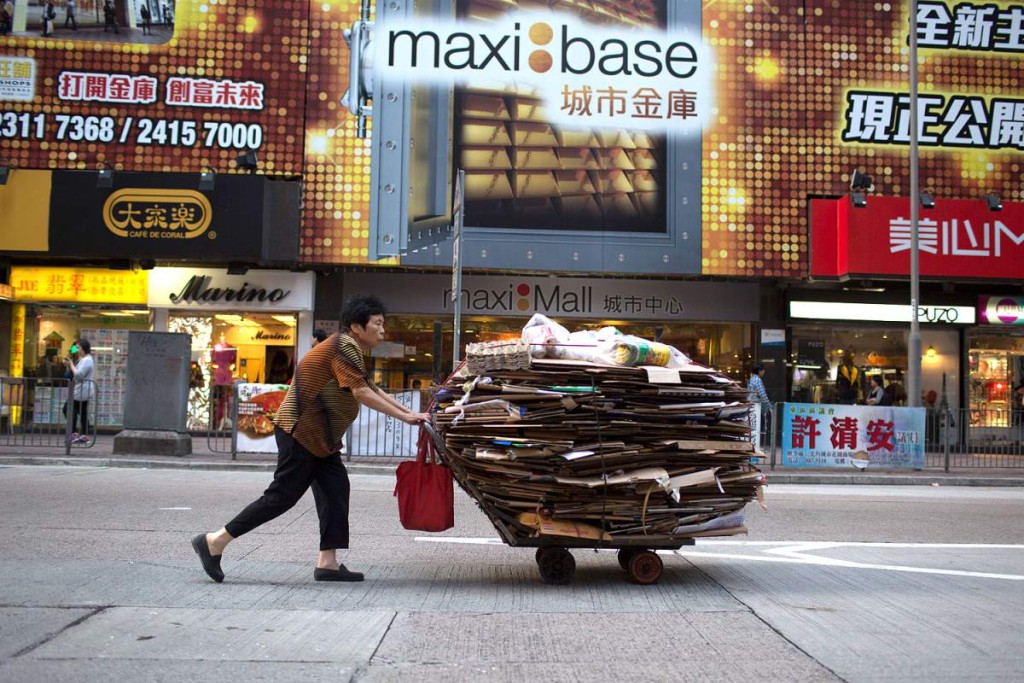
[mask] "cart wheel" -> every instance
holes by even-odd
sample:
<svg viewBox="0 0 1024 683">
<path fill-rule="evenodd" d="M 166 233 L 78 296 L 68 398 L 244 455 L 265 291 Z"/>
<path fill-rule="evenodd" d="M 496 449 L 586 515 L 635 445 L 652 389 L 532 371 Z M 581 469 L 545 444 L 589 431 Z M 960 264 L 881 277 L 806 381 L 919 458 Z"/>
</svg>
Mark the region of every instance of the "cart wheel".
<svg viewBox="0 0 1024 683">
<path fill-rule="evenodd" d="M 661 575 L 663 568 L 663 563 L 661 559 L 655 552 L 648 550 L 642 550 L 634 553 L 630 559 L 628 570 L 630 578 L 635 582 L 642 585 L 648 585 L 657 583 Z"/>
<path fill-rule="evenodd" d="M 617 555 L 618 563 L 622 569 L 629 572 L 630 562 L 636 552 L 636 548 L 623 548 L 618 551 Z"/>
<path fill-rule="evenodd" d="M 571 583 L 575 570 L 575 560 L 569 551 L 561 547 L 549 547 L 538 548 L 537 561 L 541 576 L 546 583 L 562 585 Z"/>
</svg>

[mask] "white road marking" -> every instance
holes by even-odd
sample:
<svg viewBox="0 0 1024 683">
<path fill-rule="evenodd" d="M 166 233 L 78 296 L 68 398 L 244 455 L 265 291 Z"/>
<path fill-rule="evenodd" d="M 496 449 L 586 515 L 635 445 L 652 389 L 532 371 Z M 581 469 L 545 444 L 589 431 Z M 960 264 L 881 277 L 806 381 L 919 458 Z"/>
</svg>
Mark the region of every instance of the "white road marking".
<svg viewBox="0 0 1024 683">
<path fill-rule="evenodd" d="M 683 557 L 697 557 L 814 565 L 856 569 L 862 569 L 1016 581 L 1024 581 L 1024 575 L 933 568 L 860 562 L 810 555 L 809 552 L 852 547 L 907 549 L 1007 550 L 1024 550 L 1024 544 L 988 544 L 849 542 L 796 541 L 745 541 L 701 540 L 697 539 L 697 546 L 686 546 L 678 550 L 667 550 L 657 551 L 663 554 L 673 554 Z M 471 537 L 415 537 L 415 541 L 426 542 L 477 545 L 502 545 L 503 541 L 497 538 Z M 699 550 L 698 546 L 718 546 L 738 549 L 749 548 L 756 554 Z"/>
<path fill-rule="evenodd" d="M 167 511 L 189 511 L 193 509 L 190 507 L 162 507 L 158 510 Z"/>
</svg>

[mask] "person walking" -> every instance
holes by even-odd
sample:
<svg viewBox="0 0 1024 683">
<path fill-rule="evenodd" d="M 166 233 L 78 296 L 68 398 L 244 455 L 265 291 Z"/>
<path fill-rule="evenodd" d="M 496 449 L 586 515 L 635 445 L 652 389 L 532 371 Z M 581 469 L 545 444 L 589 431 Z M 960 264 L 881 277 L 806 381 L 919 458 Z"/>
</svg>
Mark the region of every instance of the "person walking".
<svg viewBox="0 0 1024 683">
<path fill-rule="evenodd" d="M 13 30 L 14 8 L 14 4 L 12 0 L 0 0 L 0 36 L 9 35 Z"/>
<path fill-rule="evenodd" d="M 67 0 L 66 7 L 66 17 L 64 27 L 66 28 L 70 25 L 73 31 L 77 31 L 76 10 L 76 0 Z"/>
<path fill-rule="evenodd" d="M 42 36 L 45 37 L 52 35 L 53 27 L 53 23 L 57 15 L 55 6 L 52 0 L 48 0 L 43 7 L 42 22 Z"/>
<path fill-rule="evenodd" d="M 108 32 L 112 28 L 114 32 L 119 34 L 119 31 L 116 19 L 116 11 L 113 0 L 105 0 L 103 11 L 105 23 L 104 28 L 104 32 Z"/>
<path fill-rule="evenodd" d="M 89 403 L 95 396 L 95 364 L 91 352 L 91 343 L 86 339 L 80 339 L 77 344 L 77 349 L 72 345 L 72 354 L 77 350 L 78 356 L 77 362 L 73 361 L 71 357 L 65 359 L 66 366 L 73 379 L 72 443 L 88 443 L 89 439 L 88 409 Z M 75 432 L 75 424 L 80 421 L 81 431 Z"/>
<path fill-rule="evenodd" d="M 750 403 L 759 403 L 761 410 L 761 415 L 762 431 L 767 431 L 767 427 L 771 414 L 771 402 L 768 396 L 763 381 L 764 365 L 754 365 L 751 369 L 747 386 Z"/>
<path fill-rule="evenodd" d="M 144 0 L 140 7 L 140 14 L 143 32 L 143 35 L 152 35 L 151 24 L 152 15 L 150 9 Z"/>
<path fill-rule="evenodd" d="M 357 296 L 346 303 L 341 312 L 339 330 L 305 354 L 275 419 L 275 436 L 280 453 L 273 480 L 261 497 L 249 505 L 218 531 L 194 536 L 192 545 L 207 575 L 219 584 L 225 577 L 221 565 L 222 554 L 231 541 L 274 519 L 293 507 L 311 486 L 320 524 L 320 547 L 313 574 L 315 581 L 363 581 L 363 573 L 350 571 L 338 561 L 337 551 L 349 547 L 349 478 L 340 454 L 343 436 L 363 405 L 411 425 L 427 421 L 429 415 L 412 411 L 374 385 L 367 375 L 364 356 L 384 340 L 385 308 L 375 296 Z"/>
</svg>

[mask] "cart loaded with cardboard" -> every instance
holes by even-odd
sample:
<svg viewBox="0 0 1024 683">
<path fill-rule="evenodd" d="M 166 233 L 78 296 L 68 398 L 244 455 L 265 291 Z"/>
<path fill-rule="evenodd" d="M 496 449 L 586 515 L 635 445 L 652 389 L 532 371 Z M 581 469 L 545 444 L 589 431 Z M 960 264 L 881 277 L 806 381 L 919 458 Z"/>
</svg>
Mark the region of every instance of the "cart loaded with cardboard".
<svg viewBox="0 0 1024 683">
<path fill-rule="evenodd" d="M 643 585 L 658 582 L 664 565 L 656 550 L 677 549 L 701 537 L 743 534 L 745 506 L 761 494 L 764 477 L 751 461 L 758 455 L 750 438 L 748 393 L 739 383 L 710 368 L 694 363 L 673 347 L 618 333 L 614 328 L 570 333 L 553 321 L 538 314 L 525 326 L 520 340 L 468 344 L 465 363 L 438 389 L 430 432 L 438 454 L 459 484 L 479 505 L 508 546 L 535 548 L 540 575 L 547 583 L 570 583 L 576 568 L 570 549 L 613 549 L 630 579 Z"/>
</svg>

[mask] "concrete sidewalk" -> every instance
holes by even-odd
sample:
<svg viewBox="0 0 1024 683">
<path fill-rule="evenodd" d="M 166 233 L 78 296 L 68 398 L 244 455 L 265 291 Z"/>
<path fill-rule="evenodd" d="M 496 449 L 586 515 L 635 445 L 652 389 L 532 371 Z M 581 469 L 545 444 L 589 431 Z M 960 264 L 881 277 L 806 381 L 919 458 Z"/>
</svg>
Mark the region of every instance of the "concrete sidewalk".
<svg viewBox="0 0 1024 683">
<path fill-rule="evenodd" d="M 214 451 L 204 436 L 193 436 L 193 453 L 188 456 L 169 456 L 146 454 L 113 454 L 113 435 L 98 435 L 94 443 L 86 447 L 74 445 L 69 456 L 62 445 L 30 446 L 0 435 L 0 465 L 63 465 L 105 467 L 261 471 L 273 472 L 276 464 L 276 454 L 240 453 L 233 459 L 230 453 Z M 957 468 L 948 473 L 939 468 L 928 468 L 922 471 L 894 470 L 853 471 L 800 469 L 777 467 L 774 471 L 765 463 L 760 465 L 770 483 L 783 484 L 935 485 L 942 486 L 979 486 L 1024 487 L 1024 468 Z M 404 458 L 379 456 L 353 456 L 345 461 L 350 472 L 365 474 L 391 474 Z"/>
</svg>

